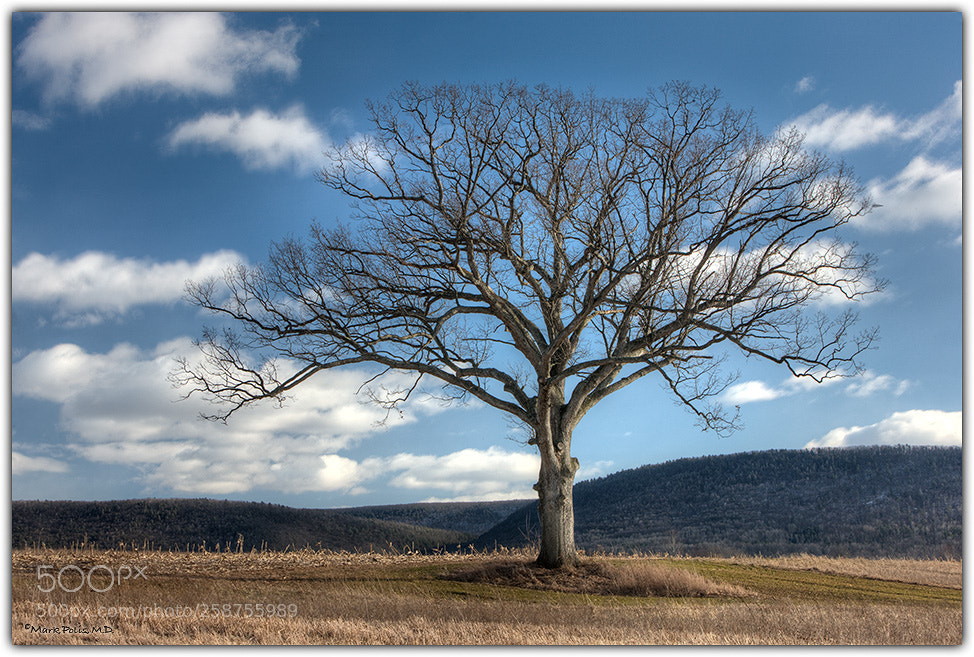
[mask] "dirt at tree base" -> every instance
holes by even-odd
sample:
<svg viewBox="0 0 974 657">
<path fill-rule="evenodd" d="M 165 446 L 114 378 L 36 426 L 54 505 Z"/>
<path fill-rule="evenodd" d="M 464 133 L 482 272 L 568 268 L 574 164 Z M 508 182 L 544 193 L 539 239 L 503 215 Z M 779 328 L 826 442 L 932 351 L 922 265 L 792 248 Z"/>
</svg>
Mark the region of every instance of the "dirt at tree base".
<svg viewBox="0 0 974 657">
<path fill-rule="evenodd" d="M 595 595 L 613 595 L 647 597 L 746 597 L 751 594 L 743 587 L 713 582 L 695 573 L 680 569 L 652 564 L 632 564 L 618 565 L 598 560 L 583 560 L 576 565 L 553 569 L 542 567 L 532 562 L 516 561 L 502 561 L 484 564 L 474 568 L 443 574 L 444 579 L 536 590 Z"/>
</svg>

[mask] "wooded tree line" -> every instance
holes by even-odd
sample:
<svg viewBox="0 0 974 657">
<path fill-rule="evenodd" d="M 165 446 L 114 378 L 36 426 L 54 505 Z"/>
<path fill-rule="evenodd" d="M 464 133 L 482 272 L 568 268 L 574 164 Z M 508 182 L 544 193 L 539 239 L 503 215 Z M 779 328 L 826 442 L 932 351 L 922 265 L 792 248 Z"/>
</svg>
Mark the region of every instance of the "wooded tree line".
<svg viewBox="0 0 974 657">
<path fill-rule="evenodd" d="M 772 555 L 803 552 L 839 556 L 960 557 L 962 542 L 962 461 L 960 448 L 885 446 L 837 449 L 779 450 L 684 459 L 634 469 L 579 483 L 575 488 L 576 510 L 576 541 L 585 549 L 633 550 L 722 555 L 739 553 Z M 536 537 L 536 513 L 529 506 L 480 538 L 481 544 L 521 544 Z"/>
<path fill-rule="evenodd" d="M 472 537 L 464 532 L 352 516 L 334 510 L 298 509 L 273 504 L 195 499 L 150 499 L 100 502 L 14 501 L 12 511 L 12 544 L 14 548 L 44 544 L 49 547 L 69 547 L 83 543 L 103 549 L 134 545 L 176 550 L 220 549 L 240 550 L 315 547 L 338 550 L 361 550 L 412 547 L 424 550 L 466 542 Z"/>
</svg>

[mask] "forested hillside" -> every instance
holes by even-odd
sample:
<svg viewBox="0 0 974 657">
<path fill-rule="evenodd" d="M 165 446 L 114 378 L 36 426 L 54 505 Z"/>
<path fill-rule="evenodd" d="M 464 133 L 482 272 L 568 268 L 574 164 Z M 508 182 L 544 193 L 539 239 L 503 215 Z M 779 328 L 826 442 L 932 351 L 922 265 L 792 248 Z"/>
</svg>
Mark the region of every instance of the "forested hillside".
<svg viewBox="0 0 974 657">
<path fill-rule="evenodd" d="M 12 526 L 12 545 L 16 547 L 45 544 L 49 547 L 69 547 L 83 542 L 102 548 L 145 544 L 161 549 L 215 549 L 218 543 L 224 550 L 228 545 L 234 550 L 299 548 L 307 546 L 332 549 L 362 550 L 410 547 L 425 550 L 441 546 L 454 546 L 473 537 L 467 533 L 359 517 L 332 510 L 296 509 L 273 504 L 192 499 L 147 499 L 103 502 L 13 501 Z"/>
<path fill-rule="evenodd" d="M 515 511 L 523 507 L 530 500 L 513 500 L 490 502 L 446 502 L 372 506 L 341 509 L 343 513 L 363 517 L 397 522 L 426 527 L 435 527 L 468 533 L 477 536 L 487 531 Z"/>
<path fill-rule="evenodd" d="M 804 450 L 779 450 L 684 459 L 636 468 L 575 485 L 576 542 L 585 549 L 628 550 L 720 555 L 742 553 L 773 555 L 804 552 L 829 555 L 932 557 L 961 556 L 962 516 L 961 449 L 899 446 Z M 530 503 L 478 539 L 478 546 L 523 545 L 535 539 L 538 529 L 536 507 Z"/>
</svg>

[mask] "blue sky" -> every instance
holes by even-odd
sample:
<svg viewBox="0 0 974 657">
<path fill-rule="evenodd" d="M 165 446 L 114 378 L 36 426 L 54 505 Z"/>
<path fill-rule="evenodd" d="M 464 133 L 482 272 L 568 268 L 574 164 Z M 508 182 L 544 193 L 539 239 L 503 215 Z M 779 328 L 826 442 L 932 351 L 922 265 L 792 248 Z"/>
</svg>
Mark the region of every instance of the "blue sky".
<svg viewBox="0 0 974 657">
<path fill-rule="evenodd" d="M 328 146 L 368 131 L 364 101 L 383 98 L 404 81 L 492 82 L 512 79 L 632 98 L 675 78 L 720 88 L 731 106 L 751 109 L 764 132 L 795 124 L 807 133 L 807 145 L 848 162 L 882 208 L 843 230 L 842 239 L 876 255 L 889 288 L 858 308 L 862 328 L 879 326 L 882 340 L 866 357 L 863 376 L 822 385 L 803 385 L 769 364 L 731 357 L 729 368 L 740 376 L 723 401 L 741 406 L 745 427 L 727 439 L 701 432 L 658 382 L 647 379 L 597 406 L 576 429 L 573 445 L 583 479 L 673 458 L 776 448 L 894 443 L 961 444 L 962 377 L 961 114 L 962 18 L 960 13 L 500 13 L 94 14 L 14 14 L 11 19 L 11 360 L 12 490 L 14 499 L 113 499 L 139 497 L 215 497 L 317 507 L 532 496 L 538 461 L 501 412 L 482 405 L 447 409 L 417 399 L 383 429 L 375 425 L 384 415 L 353 394 L 367 373 L 357 369 L 318 374 L 283 408 L 258 406 L 233 417 L 227 426 L 199 421 L 200 401 L 180 401 L 166 378 L 176 356 L 193 354 L 191 342 L 207 319 L 182 300 L 184 281 L 218 273 L 235 262 L 260 263 L 274 240 L 347 217 L 347 203 L 312 178 Z"/>
</svg>

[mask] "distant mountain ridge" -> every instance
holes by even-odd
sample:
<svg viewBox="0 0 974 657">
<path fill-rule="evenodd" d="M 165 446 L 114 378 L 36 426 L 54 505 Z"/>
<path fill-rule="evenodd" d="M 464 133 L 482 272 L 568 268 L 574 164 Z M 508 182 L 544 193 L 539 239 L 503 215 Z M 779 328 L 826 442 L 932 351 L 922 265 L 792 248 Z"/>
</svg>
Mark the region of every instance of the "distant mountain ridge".
<svg viewBox="0 0 974 657">
<path fill-rule="evenodd" d="M 14 501 L 12 507 L 12 544 L 14 548 L 41 544 L 51 547 L 68 547 L 84 543 L 101 548 L 136 545 L 175 550 L 228 548 L 245 550 L 314 547 L 336 550 L 365 551 L 390 548 L 426 550 L 468 542 L 476 536 L 465 532 L 360 517 L 337 510 L 317 509 L 297 509 L 275 504 L 197 499 L 143 499 L 101 502 L 48 501 Z"/>
<path fill-rule="evenodd" d="M 683 459 L 627 470 L 575 485 L 576 544 L 587 550 L 663 552 L 704 555 L 813 553 L 830 555 L 931 558 L 960 557 L 962 541 L 962 448 L 886 446 L 836 449 L 778 450 Z M 472 543 L 481 548 L 531 545 L 538 537 L 537 502 L 525 500 L 474 503 L 426 503 L 334 509 L 296 509 L 274 504 L 194 499 L 104 501 L 100 502 L 14 501 L 12 507 L 12 547 L 43 545 L 54 548 L 85 544 L 106 548 L 135 545 L 167 549 L 231 548 L 244 550 L 312 547 L 356 551 L 407 547 L 418 550 L 449 549 Z"/>
<path fill-rule="evenodd" d="M 869 447 L 778 450 L 681 459 L 624 471 L 576 484 L 574 494 L 576 544 L 588 550 L 664 552 L 706 555 L 811 553 L 838 556 L 872 556 L 930 558 L 962 556 L 962 452 L 960 447 L 873 446 Z M 539 531 L 536 505 L 527 505 L 484 534 L 474 544 L 481 547 L 526 545 L 536 540 Z"/>
</svg>

